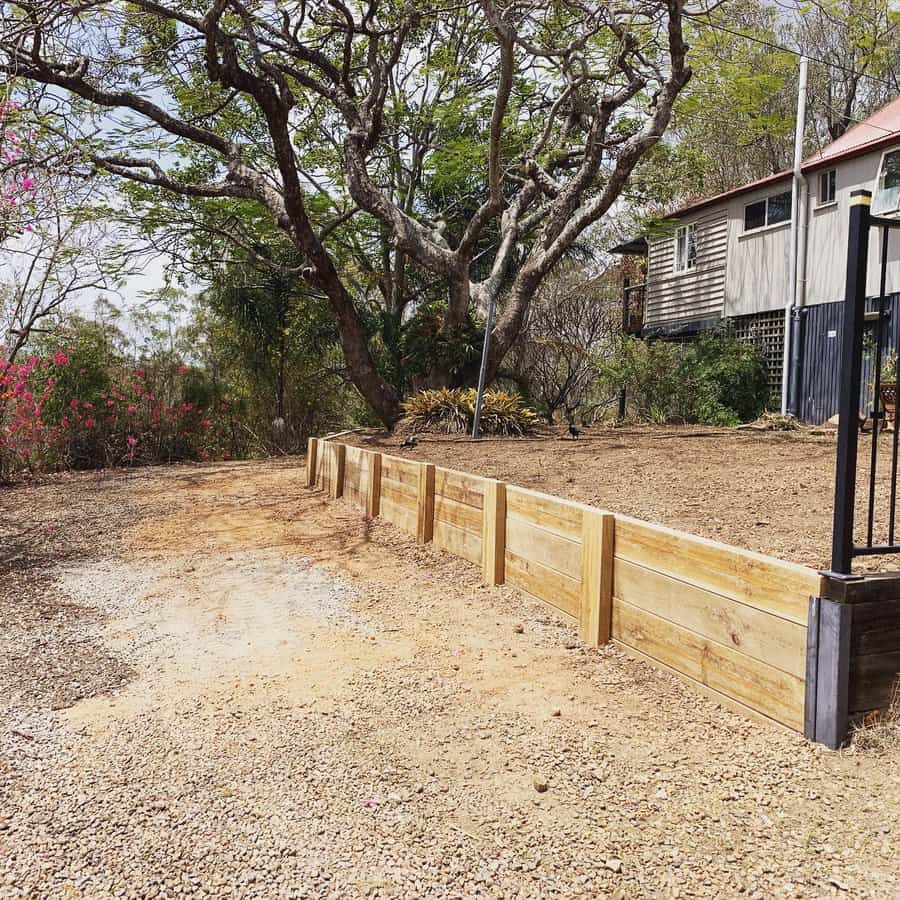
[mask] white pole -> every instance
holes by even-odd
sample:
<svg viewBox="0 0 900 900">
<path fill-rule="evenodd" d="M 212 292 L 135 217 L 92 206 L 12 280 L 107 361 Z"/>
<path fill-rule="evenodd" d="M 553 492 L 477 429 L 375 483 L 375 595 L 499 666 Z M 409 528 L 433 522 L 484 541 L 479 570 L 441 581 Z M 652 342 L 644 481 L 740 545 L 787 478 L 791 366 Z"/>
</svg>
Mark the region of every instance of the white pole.
<svg viewBox="0 0 900 900">
<path fill-rule="evenodd" d="M 491 332 L 493 327 L 494 309 L 494 299 L 492 294 L 488 302 L 485 331 L 477 390 L 472 432 L 473 439 L 480 439 L 480 424 L 485 387 L 487 367 L 490 347 Z"/>
<path fill-rule="evenodd" d="M 785 307 L 784 334 L 784 346 L 782 370 L 781 414 L 787 415 L 789 406 L 791 342 L 791 320 L 797 297 L 799 214 L 803 151 L 806 112 L 808 59 L 803 55 L 800 60 L 793 165 L 791 221 L 790 232 L 788 297 Z"/>
</svg>

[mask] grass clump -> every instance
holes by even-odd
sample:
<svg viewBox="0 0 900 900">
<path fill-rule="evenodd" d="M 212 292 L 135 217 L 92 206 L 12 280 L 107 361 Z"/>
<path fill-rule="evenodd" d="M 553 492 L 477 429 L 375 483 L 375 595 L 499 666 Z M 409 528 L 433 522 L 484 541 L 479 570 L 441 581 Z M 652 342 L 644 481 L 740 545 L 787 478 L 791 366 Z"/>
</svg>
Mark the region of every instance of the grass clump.
<svg viewBox="0 0 900 900">
<path fill-rule="evenodd" d="M 408 426 L 415 432 L 427 431 L 450 434 L 463 434 L 471 431 L 475 410 L 476 392 L 473 388 L 442 389 L 420 391 L 408 398 L 404 404 Z M 520 436 L 531 432 L 538 423 L 537 413 L 526 406 L 520 395 L 500 390 L 489 390 L 484 393 L 480 426 L 482 433 L 509 436 Z"/>
<path fill-rule="evenodd" d="M 890 706 L 884 711 L 867 715 L 865 719 L 855 729 L 852 741 L 854 749 L 878 755 L 890 752 L 900 751 L 900 681 L 894 686 Z"/>
</svg>

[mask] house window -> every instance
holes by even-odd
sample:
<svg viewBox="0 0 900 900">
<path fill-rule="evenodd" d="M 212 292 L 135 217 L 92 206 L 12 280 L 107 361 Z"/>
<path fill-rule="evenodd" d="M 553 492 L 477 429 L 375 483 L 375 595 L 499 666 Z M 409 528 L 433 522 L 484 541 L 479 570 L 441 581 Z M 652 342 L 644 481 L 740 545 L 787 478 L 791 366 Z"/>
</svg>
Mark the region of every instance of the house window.
<svg viewBox="0 0 900 900">
<path fill-rule="evenodd" d="M 791 215 L 791 191 L 786 191 L 747 205 L 744 210 L 744 231 L 750 231 L 788 221 Z"/>
<path fill-rule="evenodd" d="M 829 204 L 834 203 L 836 199 L 836 170 L 833 169 L 826 172 L 821 173 L 819 177 L 819 188 L 818 205 L 823 206 Z"/>
<path fill-rule="evenodd" d="M 675 242 L 675 272 L 681 272 L 688 271 L 696 266 L 697 253 L 696 232 L 696 223 L 677 228 Z"/>
<path fill-rule="evenodd" d="M 900 149 L 885 153 L 882 158 L 876 183 L 872 209 L 874 215 L 895 212 L 900 208 Z"/>
</svg>

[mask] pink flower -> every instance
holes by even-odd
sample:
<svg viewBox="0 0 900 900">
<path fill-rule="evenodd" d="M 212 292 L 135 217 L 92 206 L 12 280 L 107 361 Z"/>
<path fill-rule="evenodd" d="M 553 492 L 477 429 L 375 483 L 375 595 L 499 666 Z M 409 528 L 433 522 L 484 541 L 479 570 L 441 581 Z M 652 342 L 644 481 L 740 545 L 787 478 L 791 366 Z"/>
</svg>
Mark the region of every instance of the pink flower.
<svg viewBox="0 0 900 900">
<path fill-rule="evenodd" d="M 54 354 L 52 360 L 55 365 L 60 366 L 64 366 L 69 363 L 69 359 L 65 352 L 60 349 L 57 349 Z"/>
<path fill-rule="evenodd" d="M 77 409 L 79 406 L 79 402 L 77 399 L 73 398 L 70 402 L 69 406 L 73 409 Z"/>
<path fill-rule="evenodd" d="M 90 428 L 94 426 L 96 421 L 92 418 L 88 417 L 89 418 L 86 418 L 84 423 L 86 427 Z"/>
<path fill-rule="evenodd" d="M 141 378 L 145 377 L 145 370 L 141 369 L 136 369 L 134 373 L 136 377 Z"/>
<path fill-rule="evenodd" d="M 128 436 L 127 440 L 128 446 L 133 448 L 138 442 L 137 440 L 138 439 L 133 436 Z"/>
<path fill-rule="evenodd" d="M 183 376 L 189 371 L 189 367 L 185 365 L 180 365 L 177 369 L 178 374 Z"/>
<path fill-rule="evenodd" d="M 82 404 L 84 409 L 88 410 L 92 410 L 93 406 L 92 402 L 86 401 Z"/>
<path fill-rule="evenodd" d="M 127 408 L 127 412 L 130 414 L 135 414 L 137 411 L 137 407 L 134 405 L 129 405 Z"/>
<path fill-rule="evenodd" d="M 210 420 L 206 419 L 201 420 L 201 424 L 204 428 L 208 428 L 211 424 Z"/>
</svg>

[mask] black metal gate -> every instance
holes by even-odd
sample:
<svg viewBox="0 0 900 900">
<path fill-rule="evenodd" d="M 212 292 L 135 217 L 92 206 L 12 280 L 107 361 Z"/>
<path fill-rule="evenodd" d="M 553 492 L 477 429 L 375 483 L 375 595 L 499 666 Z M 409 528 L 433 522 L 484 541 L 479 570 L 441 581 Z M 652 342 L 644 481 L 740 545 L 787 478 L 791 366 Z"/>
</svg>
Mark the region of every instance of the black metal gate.
<svg viewBox="0 0 900 900">
<path fill-rule="evenodd" d="M 846 290 L 842 342 L 839 417 L 832 552 L 832 571 L 838 575 L 850 575 L 855 557 L 900 553 L 897 530 L 898 423 L 894 421 L 893 401 L 900 378 L 900 333 L 890 327 L 890 298 L 887 294 L 888 249 L 892 231 L 900 228 L 900 220 L 875 217 L 870 212 L 871 192 L 855 191 L 851 197 Z M 879 290 L 875 299 L 866 299 L 870 237 L 872 230 L 880 232 Z M 862 447 L 862 464 L 868 467 L 862 479 L 857 478 L 860 459 L 860 433 L 869 423 L 865 433 L 871 444 Z M 865 514 L 864 522 L 856 523 L 855 517 L 858 487 Z M 889 466 L 890 477 L 887 483 L 878 484 L 879 467 Z M 860 417 L 860 398 L 871 399 L 867 417 Z M 885 361 L 890 363 L 893 387 L 882 378 Z"/>
</svg>

